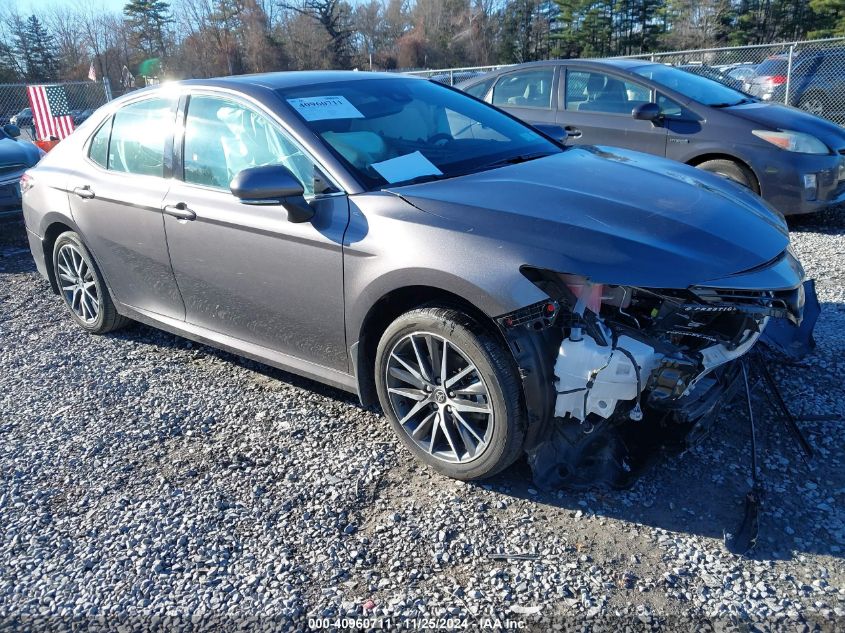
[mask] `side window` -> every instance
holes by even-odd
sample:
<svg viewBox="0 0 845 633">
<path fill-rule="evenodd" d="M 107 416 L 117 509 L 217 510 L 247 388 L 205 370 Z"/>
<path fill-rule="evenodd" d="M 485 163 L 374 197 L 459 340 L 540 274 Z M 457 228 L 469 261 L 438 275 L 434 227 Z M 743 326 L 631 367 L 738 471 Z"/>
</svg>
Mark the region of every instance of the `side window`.
<svg viewBox="0 0 845 633">
<path fill-rule="evenodd" d="M 651 90 L 643 85 L 612 76 L 604 73 L 591 71 L 578 71 L 568 70 L 566 81 L 566 100 L 565 109 L 570 110 L 622 114 L 630 115 L 633 108 L 652 100 Z"/>
<path fill-rule="evenodd" d="M 494 80 L 495 79 L 488 79 L 468 87 L 463 91 L 477 98 L 483 99 L 490 87 Z"/>
<path fill-rule="evenodd" d="M 657 104 L 659 105 L 661 113 L 666 117 L 677 118 L 682 118 L 684 111 L 681 105 L 665 96 L 661 94 L 658 94 Z"/>
<path fill-rule="evenodd" d="M 108 162 L 108 156 L 109 140 L 112 128 L 113 117 L 109 117 L 99 128 L 92 138 L 89 148 L 88 156 L 94 162 L 103 168 L 107 168 Z"/>
<path fill-rule="evenodd" d="M 263 116 L 237 102 L 215 96 L 195 95 L 189 99 L 185 128 L 183 159 L 185 182 L 226 189 L 235 175 L 244 169 L 264 165 L 279 164 L 287 167 L 302 184 L 306 196 L 314 194 L 315 165 L 276 125 Z"/>
<path fill-rule="evenodd" d="M 495 105 L 517 107 L 530 107 L 550 109 L 554 74 L 554 67 L 534 68 L 507 74 L 500 78 L 493 89 L 492 102 Z"/>
<path fill-rule="evenodd" d="M 127 105 L 115 113 L 108 153 L 108 169 L 119 172 L 162 177 L 163 173 L 165 143 L 172 132 L 174 119 L 173 107 L 174 100 L 156 97 Z"/>
</svg>

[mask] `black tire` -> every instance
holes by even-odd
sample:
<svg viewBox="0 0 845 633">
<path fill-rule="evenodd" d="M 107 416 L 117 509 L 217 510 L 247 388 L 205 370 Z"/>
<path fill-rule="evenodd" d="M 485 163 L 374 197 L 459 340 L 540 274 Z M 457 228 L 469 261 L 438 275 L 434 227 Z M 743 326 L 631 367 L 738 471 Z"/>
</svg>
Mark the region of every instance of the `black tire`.
<svg viewBox="0 0 845 633">
<path fill-rule="evenodd" d="M 465 314 L 455 309 L 434 306 L 415 309 L 400 316 L 384 332 L 377 349 L 375 367 L 376 384 L 380 403 L 396 434 L 413 455 L 443 475 L 460 480 L 472 480 L 490 477 L 512 464 L 520 455 L 525 437 L 526 417 L 519 375 L 512 357 L 501 341 L 493 334 Z M 450 462 L 428 453 L 419 446 L 400 423 L 388 392 L 388 361 L 393 350 L 413 333 L 429 333 L 447 340 L 453 353 L 458 352 L 458 362 L 469 360 L 474 366 L 486 390 L 486 404 L 493 413 L 484 429 L 490 429 L 484 436 L 486 444 L 480 452 L 463 462 Z M 458 425 L 453 413 L 445 415 L 447 420 L 451 415 L 453 434 Z M 428 406 L 435 410 L 438 405 L 432 402 Z M 450 400 L 453 404 L 462 401 Z"/>
<path fill-rule="evenodd" d="M 93 257 L 84 244 L 77 233 L 69 231 L 58 236 L 53 248 L 53 269 L 60 295 L 72 318 L 81 328 L 93 334 L 104 334 L 122 328 L 131 321 L 118 313 L 99 269 Z M 59 259 L 64 247 L 69 247 L 77 251 L 90 271 L 96 294 L 96 316 L 90 315 L 88 319 L 77 313 L 73 306 L 74 298 L 74 293 L 62 290 L 63 280 Z M 61 265 L 66 268 L 66 262 Z"/>
<path fill-rule="evenodd" d="M 743 165 L 728 159 L 716 159 L 703 162 L 697 165 L 698 168 L 716 174 L 733 181 L 759 194 L 756 177 L 750 169 Z"/>
</svg>

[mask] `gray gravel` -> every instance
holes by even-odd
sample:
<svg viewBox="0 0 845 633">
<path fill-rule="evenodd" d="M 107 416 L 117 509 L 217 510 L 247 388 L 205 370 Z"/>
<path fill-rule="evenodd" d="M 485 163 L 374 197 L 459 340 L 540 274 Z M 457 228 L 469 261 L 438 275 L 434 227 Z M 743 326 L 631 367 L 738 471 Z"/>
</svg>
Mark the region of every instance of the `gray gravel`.
<svg viewBox="0 0 845 633">
<path fill-rule="evenodd" d="M 71 323 L 28 257 L 22 224 L 0 224 L 0 628 L 34 629 L 79 626 L 230 629 L 237 626 L 304 630 L 312 617 L 372 616 L 392 626 L 442 628 L 424 618 L 450 617 L 474 630 L 501 622 L 522 623 L 531 630 L 570 629 L 587 616 L 619 628 L 620 616 L 635 629 L 689 629 L 691 619 L 714 617 L 721 628 L 743 630 L 748 620 L 778 630 L 845 627 L 845 392 L 845 214 L 840 211 L 796 224 L 792 239 L 810 274 L 816 277 L 823 311 L 817 330 L 818 351 L 800 366 L 779 368 L 776 373 L 793 412 L 816 420 L 801 422 L 819 455 L 810 471 L 780 425 L 760 410 L 766 496 L 760 543 L 752 558 L 738 558 L 723 550 L 722 533 L 737 526 L 748 481 L 747 426 L 740 406 L 729 408 L 716 432 L 691 451 L 656 468 L 627 492 L 543 493 L 534 490 L 524 462 L 484 485 L 458 483 L 433 474 L 410 459 L 377 412 L 362 409 L 351 396 L 140 325 L 104 338 L 85 335 Z"/>
</svg>

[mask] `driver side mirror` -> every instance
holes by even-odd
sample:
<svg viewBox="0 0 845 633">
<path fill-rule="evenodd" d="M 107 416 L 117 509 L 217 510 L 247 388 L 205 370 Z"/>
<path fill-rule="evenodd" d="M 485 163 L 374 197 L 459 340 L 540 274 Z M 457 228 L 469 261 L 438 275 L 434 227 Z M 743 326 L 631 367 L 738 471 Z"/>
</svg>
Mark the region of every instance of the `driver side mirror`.
<svg viewBox="0 0 845 633">
<path fill-rule="evenodd" d="M 10 123 L 3 126 L 3 130 L 8 136 L 12 138 L 16 138 L 20 136 L 21 132 L 20 128 L 16 125 Z"/>
<path fill-rule="evenodd" d="M 303 186 L 290 170 L 281 165 L 269 165 L 245 169 L 239 172 L 230 183 L 230 190 L 243 204 L 258 205 L 282 205 L 286 210 L 290 221 L 296 223 L 308 222 L 314 215 L 314 210 L 303 197 L 304 191 Z"/>
<path fill-rule="evenodd" d="M 663 116 L 660 107 L 657 103 L 649 102 L 640 105 L 633 109 L 631 115 L 635 120 L 644 120 L 649 121 L 655 124 L 661 120 Z"/>
</svg>

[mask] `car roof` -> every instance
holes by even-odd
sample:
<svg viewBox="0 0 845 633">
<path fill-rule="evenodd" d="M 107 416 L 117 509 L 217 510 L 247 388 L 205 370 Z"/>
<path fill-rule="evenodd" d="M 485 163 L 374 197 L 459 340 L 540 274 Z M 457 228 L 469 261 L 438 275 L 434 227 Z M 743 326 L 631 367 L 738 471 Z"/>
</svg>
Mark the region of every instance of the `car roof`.
<svg viewBox="0 0 845 633">
<path fill-rule="evenodd" d="M 206 79 L 194 79 L 175 82 L 180 85 L 193 86 L 210 86 L 237 89 L 254 86 L 272 90 L 325 83 L 356 81 L 371 79 L 406 78 L 410 80 L 418 78 L 395 73 L 360 71 L 285 71 L 265 73 L 238 75 Z"/>
<path fill-rule="evenodd" d="M 481 81 L 497 77 L 497 76 L 525 68 L 556 66 L 566 66 L 592 68 L 611 67 L 620 70 L 628 70 L 658 63 L 650 60 L 625 58 L 613 59 L 604 59 L 579 58 L 575 59 L 559 59 L 528 62 L 503 68 L 471 78 L 459 83 L 458 87 L 464 86 L 468 87 Z"/>
</svg>

